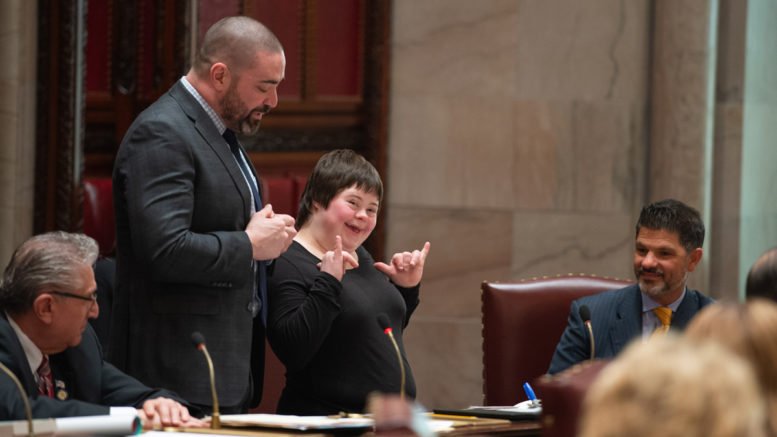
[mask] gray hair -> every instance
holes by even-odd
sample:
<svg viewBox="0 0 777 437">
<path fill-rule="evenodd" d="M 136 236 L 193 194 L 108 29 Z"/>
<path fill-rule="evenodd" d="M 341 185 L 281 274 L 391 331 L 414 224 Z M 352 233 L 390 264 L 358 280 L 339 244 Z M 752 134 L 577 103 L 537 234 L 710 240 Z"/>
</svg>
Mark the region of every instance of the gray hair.
<svg viewBox="0 0 777 437">
<path fill-rule="evenodd" d="M 36 297 L 45 289 L 71 290 L 77 287 L 77 276 L 74 271 L 79 266 L 92 266 L 98 257 L 98 245 L 94 239 L 85 235 L 56 231 L 34 236 L 23 243 L 17 248 L 4 272 L 0 288 L 0 308 L 11 314 L 20 314 L 30 309 Z"/>
</svg>

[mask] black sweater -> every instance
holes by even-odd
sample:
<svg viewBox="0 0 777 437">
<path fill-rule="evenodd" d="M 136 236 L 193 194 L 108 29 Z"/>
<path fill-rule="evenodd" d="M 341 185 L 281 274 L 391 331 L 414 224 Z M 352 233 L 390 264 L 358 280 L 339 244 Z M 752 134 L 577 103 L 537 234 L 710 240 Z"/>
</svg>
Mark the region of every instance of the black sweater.
<svg viewBox="0 0 777 437">
<path fill-rule="evenodd" d="M 360 267 L 346 271 L 341 283 L 329 274 L 320 272 L 316 265 L 321 261 L 295 241 L 288 250 L 276 261 L 269 283 L 268 337 L 273 349 L 285 366 L 287 380 L 278 407 L 278 414 L 323 415 L 341 412 L 364 412 L 367 394 L 375 391 L 386 393 L 398 393 L 400 389 L 400 370 L 395 350 L 377 322 L 377 315 L 383 313 L 388 317 L 403 358 L 406 374 L 406 397 L 415 398 L 415 383 L 404 350 L 402 333 L 418 303 L 419 287 L 403 288 L 392 284 L 385 275 L 373 267 L 374 260 L 362 246 L 356 249 Z"/>
</svg>

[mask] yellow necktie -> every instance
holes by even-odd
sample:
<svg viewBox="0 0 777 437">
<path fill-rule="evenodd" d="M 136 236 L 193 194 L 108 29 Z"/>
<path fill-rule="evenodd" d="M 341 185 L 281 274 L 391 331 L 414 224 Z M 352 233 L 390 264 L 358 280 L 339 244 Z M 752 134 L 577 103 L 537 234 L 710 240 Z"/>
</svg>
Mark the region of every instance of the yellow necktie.
<svg viewBox="0 0 777 437">
<path fill-rule="evenodd" d="M 669 330 L 671 322 L 672 315 L 672 311 L 670 308 L 662 306 L 663 307 L 657 307 L 652 310 L 661 323 L 661 326 L 657 328 L 654 332 L 654 334 L 665 334 Z"/>
</svg>

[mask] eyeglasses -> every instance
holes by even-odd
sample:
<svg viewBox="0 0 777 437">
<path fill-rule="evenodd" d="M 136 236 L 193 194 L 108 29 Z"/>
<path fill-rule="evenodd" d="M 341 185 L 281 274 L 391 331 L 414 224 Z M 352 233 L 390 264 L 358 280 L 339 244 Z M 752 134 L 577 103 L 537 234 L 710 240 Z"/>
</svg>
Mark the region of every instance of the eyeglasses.
<svg viewBox="0 0 777 437">
<path fill-rule="evenodd" d="M 48 293 L 66 297 L 73 298 L 94 303 L 97 301 L 97 292 L 92 292 L 89 296 L 85 296 L 77 294 L 67 292 L 57 291 L 51 291 Z"/>
</svg>

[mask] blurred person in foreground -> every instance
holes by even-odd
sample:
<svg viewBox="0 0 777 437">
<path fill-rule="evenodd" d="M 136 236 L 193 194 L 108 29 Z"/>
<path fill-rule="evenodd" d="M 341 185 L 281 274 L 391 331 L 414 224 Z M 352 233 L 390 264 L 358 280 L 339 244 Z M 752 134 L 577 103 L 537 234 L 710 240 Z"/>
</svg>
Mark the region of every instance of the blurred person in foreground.
<svg viewBox="0 0 777 437">
<path fill-rule="evenodd" d="M 686 336 L 694 340 L 710 340 L 718 343 L 740 356 L 753 367 L 761 390 L 766 400 L 770 435 L 777 436 L 777 366 L 777 304 L 771 301 L 759 298 L 755 298 L 743 303 L 728 302 L 712 304 L 700 312 L 689 325 L 686 331 Z"/>
<path fill-rule="evenodd" d="M 697 343 L 670 333 L 670 335 L 655 337 L 646 342 L 634 342 L 599 374 L 587 393 L 579 426 L 579 437 L 764 437 L 765 410 L 755 377 L 749 365 L 736 355 L 711 342 Z"/>
<path fill-rule="evenodd" d="M 695 270 L 702 258 L 705 229 L 698 211 L 677 200 L 667 199 L 647 205 L 642 209 L 636 227 L 635 246 L 633 258 L 633 266 L 637 283 L 618 290 L 609 291 L 578 299 L 572 302 L 567 326 L 555 350 L 548 373 L 555 374 L 589 358 L 590 354 L 588 333 L 580 314 L 580 308 L 585 305 L 589 308 L 595 343 L 595 358 L 610 358 L 615 356 L 634 338 L 648 339 L 655 332 L 665 332 L 671 329 L 682 330 L 699 310 L 713 301 L 698 291 L 687 288 L 688 275 Z"/>
<path fill-rule="evenodd" d="M 777 302 L 777 246 L 763 253 L 755 262 L 748 273 L 746 281 L 746 297 L 749 298 L 759 297 L 768 299 Z"/>
<path fill-rule="evenodd" d="M 316 415 L 343 412 L 363 412 L 369 392 L 397 393 L 401 391 L 401 374 L 396 351 L 376 319 L 382 315 L 393 330 L 406 372 L 405 392 L 408 398 L 414 398 L 416 390 L 412 372 L 406 357 L 403 342 L 403 332 L 419 302 L 419 286 L 430 245 L 427 241 L 422 249 L 394 254 L 388 263 L 376 262 L 361 245 L 375 228 L 383 192 L 382 182 L 376 169 L 361 156 L 350 150 L 335 150 L 324 155 L 315 166 L 303 193 L 296 224 L 299 231 L 288 251 L 277 260 L 270 278 L 268 336 L 273 349 L 287 368 L 287 380 L 278 405 L 278 414 Z"/>
<path fill-rule="evenodd" d="M 79 234 L 53 232 L 31 237 L 17 249 L 5 270 L 0 288 L 0 360 L 20 381 L 30 401 L 33 417 L 38 418 L 102 415 L 121 412 L 118 407 L 129 407 L 139 415 L 145 428 L 165 426 L 203 426 L 202 422 L 192 417 L 180 398 L 168 391 L 150 388 L 120 371 L 103 359 L 98 338 L 87 321 L 100 315 L 92 266 L 98 255 L 97 244 L 92 238 Z M 25 411 L 23 402 L 11 378 L 4 373 L 0 375 L 0 420 L 25 419 Z"/>
</svg>

